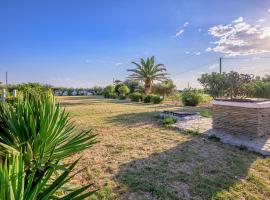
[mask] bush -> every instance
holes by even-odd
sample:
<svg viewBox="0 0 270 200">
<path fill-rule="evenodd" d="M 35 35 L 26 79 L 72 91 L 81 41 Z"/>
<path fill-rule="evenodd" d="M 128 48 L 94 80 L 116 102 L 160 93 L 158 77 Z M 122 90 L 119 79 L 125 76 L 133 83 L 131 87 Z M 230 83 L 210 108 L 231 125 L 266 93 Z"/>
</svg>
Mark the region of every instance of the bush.
<svg viewBox="0 0 270 200">
<path fill-rule="evenodd" d="M 95 136 L 90 130 L 86 131 L 77 131 L 73 122 L 69 121 L 68 113 L 61 109 L 59 105 L 51 94 L 44 94 L 40 95 L 36 94 L 25 93 L 25 96 L 20 96 L 16 104 L 12 105 L 5 103 L 0 104 L 0 141 L 1 145 L 0 166 L 0 193 L 1 199 L 61 199 L 78 199 L 83 199 L 89 196 L 93 192 L 86 192 L 91 185 L 87 185 L 77 189 L 67 188 L 65 184 L 77 173 L 72 172 L 78 160 L 63 164 L 64 159 L 84 150 L 87 149 L 95 143 Z"/>
<path fill-rule="evenodd" d="M 119 98 L 121 100 L 125 100 L 126 98 L 126 96 L 120 95 Z"/>
<path fill-rule="evenodd" d="M 143 102 L 146 103 L 151 103 L 151 99 L 153 95 L 147 95 L 146 97 L 145 95 Z"/>
<path fill-rule="evenodd" d="M 151 103 L 156 104 L 158 104 L 162 102 L 162 98 L 159 97 L 161 96 L 153 95 L 151 97 Z"/>
<path fill-rule="evenodd" d="M 199 91 L 195 89 L 185 89 L 182 93 L 181 98 L 182 96 L 182 103 L 186 106 L 195 106 L 199 105 L 202 101 L 203 98 L 203 94 Z"/>
<path fill-rule="evenodd" d="M 103 91 L 103 94 L 104 98 L 113 98 L 113 99 L 117 98 L 117 96 L 115 92 L 115 87 L 113 85 L 109 85 L 105 87 Z"/>
<path fill-rule="evenodd" d="M 138 102 L 143 101 L 143 95 L 141 93 L 137 92 L 130 94 L 129 97 L 131 101 L 133 101 Z"/>
<path fill-rule="evenodd" d="M 175 123 L 178 121 L 174 118 L 172 117 L 165 117 L 162 122 L 164 123 L 162 124 L 167 126 Z"/>
<path fill-rule="evenodd" d="M 18 99 L 17 97 L 11 96 L 6 98 L 6 102 L 11 105 L 15 105 L 17 103 Z"/>
<path fill-rule="evenodd" d="M 128 85 L 127 87 L 124 83 L 122 86 L 118 88 L 118 91 L 121 96 L 126 96 L 129 92 L 130 94 L 130 89 L 128 87 Z"/>
</svg>

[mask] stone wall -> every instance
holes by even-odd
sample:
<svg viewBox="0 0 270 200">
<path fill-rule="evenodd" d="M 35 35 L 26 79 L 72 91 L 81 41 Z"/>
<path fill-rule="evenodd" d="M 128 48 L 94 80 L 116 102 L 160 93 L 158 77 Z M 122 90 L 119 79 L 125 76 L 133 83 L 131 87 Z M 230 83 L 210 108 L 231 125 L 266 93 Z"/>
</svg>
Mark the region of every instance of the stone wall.
<svg viewBox="0 0 270 200">
<path fill-rule="evenodd" d="M 234 134 L 244 134 L 254 136 L 261 136 L 265 135 L 270 134 L 270 107 L 265 107 L 263 108 L 233 106 L 213 104 L 213 128 L 218 129 Z"/>
</svg>

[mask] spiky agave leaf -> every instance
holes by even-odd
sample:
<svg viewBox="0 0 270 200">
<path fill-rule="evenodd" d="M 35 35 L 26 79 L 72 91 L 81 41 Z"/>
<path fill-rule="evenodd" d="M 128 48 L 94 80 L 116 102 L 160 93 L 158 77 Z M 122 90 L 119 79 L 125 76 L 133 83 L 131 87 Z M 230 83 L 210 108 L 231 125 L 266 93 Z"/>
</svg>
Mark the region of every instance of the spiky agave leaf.
<svg viewBox="0 0 270 200">
<path fill-rule="evenodd" d="M 68 157 L 89 147 L 96 142 L 95 137 L 91 130 L 87 131 L 77 131 L 73 122 L 70 121 L 68 115 L 55 100 L 52 95 L 44 95 L 28 94 L 20 99 L 16 105 L 12 106 L 8 104 L 2 104 L 0 107 L 0 145 L 3 149 L 7 145 L 14 149 L 23 153 L 27 157 L 29 164 L 33 159 L 41 166 L 50 162 Z"/>
<path fill-rule="evenodd" d="M 61 196 L 57 196 L 54 194 L 75 175 L 70 176 L 70 173 L 78 162 L 78 159 L 63 170 L 61 174 L 56 177 L 52 177 L 57 169 L 53 167 L 48 167 L 42 175 L 37 176 L 37 171 L 33 170 L 27 178 L 25 171 L 25 166 L 22 154 L 17 155 L 6 155 L 5 159 L 1 161 L 0 166 L 0 199 L 21 200 L 38 200 L 57 199 L 70 200 L 83 199 L 92 195 L 94 191 L 87 192 L 86 190 L 92 185 L 88 185 L 74 190 L 68 193 Z"/>
</svg>

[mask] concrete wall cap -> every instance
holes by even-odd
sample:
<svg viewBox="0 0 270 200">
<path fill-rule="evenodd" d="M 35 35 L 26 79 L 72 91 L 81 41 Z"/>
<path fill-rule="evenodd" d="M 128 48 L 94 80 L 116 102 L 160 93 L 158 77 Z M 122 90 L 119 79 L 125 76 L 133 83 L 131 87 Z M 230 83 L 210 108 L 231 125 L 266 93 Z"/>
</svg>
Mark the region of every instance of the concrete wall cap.
<svg viewBox="0 0 270 200">
<path fill-rule="evenodd" d="M 213 105 L 217 105 L 232 106 L 236 107 L 253 108 L 270 108 L 270 101 L 256 102 L 241 102 L 229 101 L 213 100 L 212 103 Z"/>
</svg>

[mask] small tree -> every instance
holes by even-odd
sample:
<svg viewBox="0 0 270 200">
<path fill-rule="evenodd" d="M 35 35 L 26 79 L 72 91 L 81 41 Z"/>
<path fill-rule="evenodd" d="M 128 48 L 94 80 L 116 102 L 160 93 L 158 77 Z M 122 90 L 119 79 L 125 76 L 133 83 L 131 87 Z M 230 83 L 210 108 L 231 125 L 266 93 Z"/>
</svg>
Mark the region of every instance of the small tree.
<svg viewBox="0 0 270 200">
<path fill-rule="evenodd" d="M 245 89 L 245 85 L 252 82 L 254 79 L 254 75 L 246 74 L 239 74 L 238 72 L 232 71 L 228 74 L 228 76 L 227 80 L 229 87 L 229 95 L 231 99 L 238 97 L 245 97 L 248 95 L 248 91 Z"/>
<path fill-rule="evenodd" d="M 125 96 L 130 92 L 130 90 L 127 85 L 122 85 L 118 90 L 120 94 L 120 95 Z"/>
<path fill-rule="evenodd" d="M 155 84 L 153 86 L 153 93 L 157 94 L 163 97 L 163 99 L 167 96 L 169 96 L 173 94 L 176 90 L 176 86 L 174 84 L 172 80 L 167 80 L 161 83 Z"/>
<path fill-rule="evenodd" d="M 228 87 L 227 75 L 224 71 L 224 73 L 220 73 L 212 72 L 211 74 L 205 73 L 207 74 L 202 74 L 201 78 L 198 79 L 198 80 L 203 86 L 205 91 L 213 97 L 215 98 L 217 97 L 221 97 L 225 94 L 228 89 L 229 85 Z"/>
</svg>

